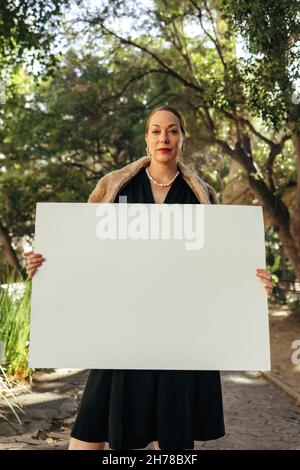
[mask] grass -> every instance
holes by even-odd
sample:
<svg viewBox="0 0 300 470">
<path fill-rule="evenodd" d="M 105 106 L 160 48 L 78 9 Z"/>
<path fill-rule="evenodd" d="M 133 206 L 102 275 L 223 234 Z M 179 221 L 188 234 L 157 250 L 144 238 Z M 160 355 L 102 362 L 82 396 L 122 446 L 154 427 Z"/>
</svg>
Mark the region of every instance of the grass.
<svg viewBox="0 0 300 470">
<path fill-rule="evenodd" d="M 8 378 L 6 374 L 5 370 L 0 364 L 0 409 L 5 407 L 10 409 L 15 417 L 20 424 L 21 420 L 18 413 L 19 412 L 25 413 L 21 407 L 17 402 L 13 390 L 15 383 Z M 0 418 L 2 418 L 9 422 L 11 422 L 4 414 L 0 412 Z M 23 388 L 27 391 L 30 389 Z"/>
<path fill-rule="evenodd" d="M 9 408 L 14 415 L 18 422 L 21 422 L 19 415 L 23 410 L 18 404 L 13 390 L 18 383 L 14 379 L 21 380 L 27 378 L 31 371 L 28 366 L 28 351 L 30 324 L 30 309 L 31 287 L 30 281 L 25 282 L 21 279 L 17 279 L 9 278 L 5 284 L 0 286 L 0 328 L 1 352 L 0 377 L 0 408 Z M 0 412 L 0 418 L 7 419 L 4 414 Z"/>
<path fill-rule="evenodd" d="M 3 365 L 5 369 L 7 376 L 14 379 L 22 380 L 29 376 L 31 371 L 28 366 L 28 352 L 30 325 L 30 310 L 31 288 L 31 283 L 28 279 L 25 282 L 21 279 L 15 281 L 8 279 L 5 285 L 0 286 L 0 340 L 4 343 L 5 351 L 5 357 Z"/>
</svg>

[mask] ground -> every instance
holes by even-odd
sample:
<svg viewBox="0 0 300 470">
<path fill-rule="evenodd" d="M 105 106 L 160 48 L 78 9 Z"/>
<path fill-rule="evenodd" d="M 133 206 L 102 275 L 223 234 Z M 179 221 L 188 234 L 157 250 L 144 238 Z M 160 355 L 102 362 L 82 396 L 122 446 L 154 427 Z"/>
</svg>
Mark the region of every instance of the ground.
<svg viewBox="0 0 300 470">
<path fill-rule="evenodd" d="M 291 357 L 295 349 L 292 349 L 292 343 L 296 340 L 300 340 L 300 315 L 290 315 L 287 306 L 277 305 L 273 305 L 270 309 L 270 329 L 271 351 L 271 355 L 272 373 L 279 377 L 300 394 L 300 361 L 298 365 L 292 363 Z"/>
<path fill-rule="evenodd" d="M 270 321 L 272 376 L 279 378 L 287 387 L 284 393 L 259 373 L 231 372 L 222 372 L 222 380 L 226 433 L 225 437 L 215 441 L 205 442 L 195 441 L 195 449 L 300 449 L 300 406 L 286 393 L 290 390 L 300 393 L 300 367 L 291 363 L 292 343 L 295 339 L 300 339 L 300 321 L 293 317 L 289 317 L 285 308 L 274 305 L 270 310 Z M 88 371 L 60 369 L 51 373 L 44 373 L 35 374 L 31 393 L 22 393 L 17 397 L 23 407 L 25 414 L 21 415 L 22 423 L 20 424 L 4 409 L 11 422 L 6 422 L 0 419 L 0 450 L 9 449 L 67 449 L 70 432 L 80 402 Z M 151 448 L 150 442 L 147 449 Z"/>
</svg>

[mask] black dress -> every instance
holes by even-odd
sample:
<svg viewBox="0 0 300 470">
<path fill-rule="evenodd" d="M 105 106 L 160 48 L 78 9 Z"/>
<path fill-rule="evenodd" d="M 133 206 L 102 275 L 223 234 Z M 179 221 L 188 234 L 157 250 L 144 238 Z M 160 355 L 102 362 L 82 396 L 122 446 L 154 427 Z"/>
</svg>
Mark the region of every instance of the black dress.
<svg viewBox="0 0 300 470">
<path fill-rule="evenodd" d="M 71 436 L 84 441 L 95 442 L 109 442 L 109 448 L 116 450 L 145 448 L 150 442 L 158 441 L 162 450 L 194 449 L 194 440 L 205 441 L 222 437 L 225 432 L 224 425 L 220 371 L 161 370 L 111 370 L 94 369 L 90 371 L 75 424 L 72 431 Z M 119 192 L 114 202 L 119 202 L 119 196 L 127 196 L 127 203 L 155 203 L 149 180 L 144 168 Z M 198 204 L 198 200 L 189 186 L 179 174 L 172 184 L 163 203 Z"/>
</svg>

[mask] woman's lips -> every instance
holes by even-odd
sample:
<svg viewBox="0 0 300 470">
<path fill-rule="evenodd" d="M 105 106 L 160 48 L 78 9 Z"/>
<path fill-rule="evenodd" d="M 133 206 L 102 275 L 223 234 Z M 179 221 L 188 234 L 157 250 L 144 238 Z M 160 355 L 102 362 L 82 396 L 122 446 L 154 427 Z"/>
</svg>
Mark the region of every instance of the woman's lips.
<svg viewBox="0 0 300 470">
<path fill-rule="evenodd" d="M 159 149 L 158 151 L 165 153 L 169 152 L 172 150 L 170 149 Z"/>
</svg>

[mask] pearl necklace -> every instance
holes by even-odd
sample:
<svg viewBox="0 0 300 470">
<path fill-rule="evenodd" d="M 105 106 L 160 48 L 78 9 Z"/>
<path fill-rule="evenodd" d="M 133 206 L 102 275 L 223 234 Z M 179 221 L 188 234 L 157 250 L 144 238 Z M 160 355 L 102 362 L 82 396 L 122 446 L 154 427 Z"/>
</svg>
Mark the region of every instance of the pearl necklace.
<svg viewBox="0 0 300 470">
<path fill-rule="evenodd" d="M 151 176 L 147 168 L 146 167 L 146 172 L 149 179 L 155 184 L 162 187 L 166 187 L 171 185 L 174 181 L 177 176 L 178 176 L 179 172 L 178 170 L 177 172 L 170 182 L 164 184 L 157 181 Z"/>
</svg>

